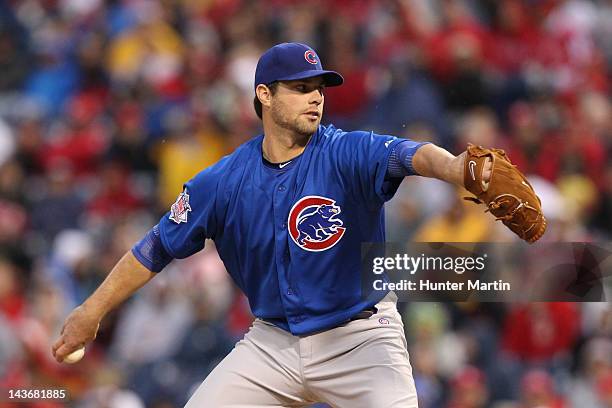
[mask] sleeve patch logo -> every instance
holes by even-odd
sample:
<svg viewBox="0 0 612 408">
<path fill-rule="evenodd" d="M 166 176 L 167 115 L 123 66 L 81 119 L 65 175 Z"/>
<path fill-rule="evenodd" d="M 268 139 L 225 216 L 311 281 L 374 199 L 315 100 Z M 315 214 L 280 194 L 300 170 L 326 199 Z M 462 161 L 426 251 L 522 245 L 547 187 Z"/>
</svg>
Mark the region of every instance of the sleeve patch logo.
<svg viewBox="0 0 612 408">
<path fill-rule="evenodd" d="M 179 224 L 183 222 L 187 223 L 188 217 L 188 212 L 192 211 L 191 207 L 189 203 L 189 195 L 185 189 L 178 197 L 174 204 L 172 204 L 169 218 L 176 223 Z"/>
<path fill-rule="evenodd" d="M 335 201 L 325 197 L 317 196 L 306 196 L 299 200 L 290 211 L 288 219 L 289 233 L 294 243 L 303 249 L 309 251 L 317 252 L 326 250 L 332 247 L 341 239 L 344 234 L 346 229 L 342 220 L 338 218 L 341 214 L 341 210 L 340 206 L 336 205 Z"/>
</svg>

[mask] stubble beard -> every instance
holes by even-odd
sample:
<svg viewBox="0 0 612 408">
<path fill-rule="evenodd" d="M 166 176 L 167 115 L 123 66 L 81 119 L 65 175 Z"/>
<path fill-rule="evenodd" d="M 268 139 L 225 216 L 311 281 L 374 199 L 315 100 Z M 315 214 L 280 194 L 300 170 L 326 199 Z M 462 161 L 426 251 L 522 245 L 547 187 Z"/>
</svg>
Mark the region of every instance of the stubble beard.
<svg viewBox="0 0 612 408">
<path fill-rule="evenodd" d="M 272 120 L 279 126 L 301 136 L 305 136 L 306 137 L 312 135 L 318 128 L 320 121 L 320 117 L 315 121 L 310 121 L 303 115 L 299 115 L 293 119 L 288 116 L 286 112 L 288 111 L 285 104 L 278 102 L 276 102 L 271 105 L 270 111 Z"/>
</svg>

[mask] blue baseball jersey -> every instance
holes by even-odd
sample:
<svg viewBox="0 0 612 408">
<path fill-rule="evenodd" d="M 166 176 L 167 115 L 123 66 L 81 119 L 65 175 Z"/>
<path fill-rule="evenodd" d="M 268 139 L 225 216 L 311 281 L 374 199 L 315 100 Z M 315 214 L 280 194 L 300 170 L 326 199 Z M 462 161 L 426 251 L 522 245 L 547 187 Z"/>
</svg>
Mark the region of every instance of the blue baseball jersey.
<svg viewBox="0 0 612 408">
<path fill-rule="evenodd" d="M 385 238 L 383 203 L 394 195 L 402 179 L 385 177 L 390 150 L 406 139 L 360 131 L 346 132 L 331 126 L 320 125 L 302 154 L 280 168 L 267 166 L 262 159 L 262 135 L 254 138 L 189 181 L 169 212 L 159 222 L 160 237 L 166 251 L 174 258 L 185 258 L 201 250 L 207 237 L 214 240 L 219 254 L 232 278 L 247 296 L 253 314 L 297 335 L 302 335 L 333 327 L 346 321 L 360 311 L 377 303 L 385 294 L 370 296 L 362 294 L 360 255 L 362 242 L 382 242 Z M 415 152 L 421 145 L 410 141 Z"/>
</svg>

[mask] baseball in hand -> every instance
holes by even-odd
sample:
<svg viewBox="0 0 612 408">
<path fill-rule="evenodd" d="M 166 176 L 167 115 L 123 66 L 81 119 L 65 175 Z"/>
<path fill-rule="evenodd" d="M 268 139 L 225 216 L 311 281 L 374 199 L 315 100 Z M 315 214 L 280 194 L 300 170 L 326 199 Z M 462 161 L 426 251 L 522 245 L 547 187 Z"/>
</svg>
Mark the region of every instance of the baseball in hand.
<svg viewBox="0 0 612 408">
<path fill-rule="evenodd" d="M 63 362 L 65 363 L 72 364 L 76 363 L 82 359 L 85 351 L 83 346 L 68 355 L 64 358 Z"/>
</svg>

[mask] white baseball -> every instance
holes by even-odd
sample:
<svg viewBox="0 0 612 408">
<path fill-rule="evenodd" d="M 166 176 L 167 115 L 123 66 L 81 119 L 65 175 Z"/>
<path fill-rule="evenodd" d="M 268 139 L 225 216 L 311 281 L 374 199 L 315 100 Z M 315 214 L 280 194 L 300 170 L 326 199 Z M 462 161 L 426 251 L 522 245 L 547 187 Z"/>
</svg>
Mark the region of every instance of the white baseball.
<svg viewBox="0 0 612 408">
<path fill-rule="evenodd" d="M 73 364 L 79 361 L 83 358 L 85 352 L 84 347 L 81 347 L 73 352 L 66 356 L 63 361 L 64 363 Z"/>
</svg>

